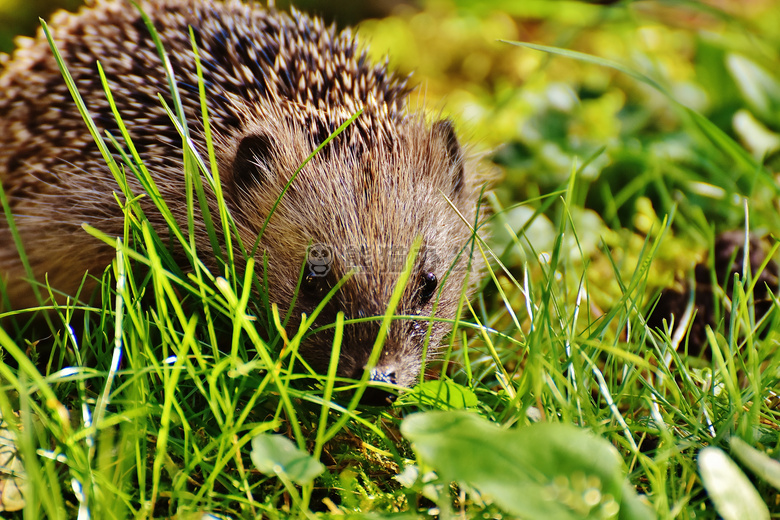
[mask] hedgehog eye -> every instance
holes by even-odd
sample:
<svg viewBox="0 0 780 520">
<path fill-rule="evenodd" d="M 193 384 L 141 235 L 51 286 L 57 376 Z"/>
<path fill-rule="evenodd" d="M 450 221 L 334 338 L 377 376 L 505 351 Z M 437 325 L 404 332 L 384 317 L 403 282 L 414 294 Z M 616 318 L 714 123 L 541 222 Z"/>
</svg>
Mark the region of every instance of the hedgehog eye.
<svg viewBox="0 0 780 520">
<path fill-rule="evenodd" d="M 423 305 L 429 302 L 433 296 L 438 285 L 438 281 L 436 275 L 431 272 L 426 272 L 421 275 L 420 280 L 419 294 L 420 302 Z"/>
</svg>

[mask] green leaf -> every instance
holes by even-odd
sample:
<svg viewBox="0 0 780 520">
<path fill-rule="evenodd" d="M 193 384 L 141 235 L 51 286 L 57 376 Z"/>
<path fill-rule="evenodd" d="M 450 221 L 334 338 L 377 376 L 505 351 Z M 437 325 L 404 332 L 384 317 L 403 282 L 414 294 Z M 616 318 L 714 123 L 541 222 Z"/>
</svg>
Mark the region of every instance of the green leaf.
<svg viewBox="0 0 780 520">
<path fill-rule="evenodd" d="M 634 491 L 625 482 L 622 461 L 617 451 L 609 442 L 571 425 L 541 423 L 518 429 L 504 429 L 472 413 L 460 411 L 419 413 L 409 416 L 401 426 L 401 433 L 411 441 L 419 458 L 434 469 L 444 482 L 464 482 L 481 492 L 483 499 L 491 500 L 506 512 L 526 518 L 571 519 L 612 517 L 625 518 L 652 518 L 651 514 L 640 502 Z"/>
<path fill-rule="evenodd" d="M 611 68 L 624 74 L 657 90 L 689 117 L 694 126 L 717 148 L 728 155 L 744 172 L 752 174 L 759 172 L 766 184 L 776 191 L 773 181 L 768 173 L 737 143 L 727 134 L 704 116 L 678 102 L 672 94 L 656 80 L 629 67 L 615 61 L 572 50 L 549 46 L 517 41 L 503 41 L 509 44 L 574 59 L 599 66 Z"/>
<path fill-rule="evenodd" d="M 298 448 L 287 438 L 281 435 L 273 434 L 262 434 L 252 439 L 252 446 L 251 459 L 259 471 L 267 475 L 275 475 L 282 476 L 300 485 L 309 484 L 318 476 L 323 473 L 325 468 L 323 464 L 316 460 L 306 452 Z"/>
<path fill-rule="evenodd" d="M 403 396 L 401 402 L 406 403 L 413 403 L 433 407 L 444 410 L 451 409 L 455 409 L 472 408 L 478 406 L 479 401 L 475 393 L 469 388 L 458 384 L 449 380 L 430 380 L 422 383 L 418 385 L 410 392 Z"/>
<path fill-rule="evenodd" d="M 780 462 L 770 457 L 766 454 L 752 447 L 739 438 L 733 437 L 730 441 L 730 447 L 731 451 L 736 458 L 759 478 L 780 490 Z"/>
<path fill-rule="evenodd" d="M 698 464 L 703 484 L 707 491 L 719 514 L 726 520 L 762 520 L 770 518 L 768 508 L 755 488 L 736 464 L 719 448 L 707 447 L 700 452 L 698 459 Z"/>
<path fill-rule="evenodd" d="M 726 58 L 726 64 L 742 95 L 750 107 L 763 119 L 769 121 L 776 121 L 780 112 L 780 82 L 767 71 L 751 60 L 741 55 L 731 53 Z"/>
</svg>

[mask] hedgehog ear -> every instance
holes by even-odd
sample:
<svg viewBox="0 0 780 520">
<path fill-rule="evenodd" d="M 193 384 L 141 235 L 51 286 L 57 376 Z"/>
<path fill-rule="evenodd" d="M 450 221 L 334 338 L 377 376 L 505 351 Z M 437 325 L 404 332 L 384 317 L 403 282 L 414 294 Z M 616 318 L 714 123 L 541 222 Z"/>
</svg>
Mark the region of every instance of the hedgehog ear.
<svg viewBox="0 0 780 520">
<path fill-rule="evenodd" d="M 236 196 L 240 191 L 248 191 L 263 184 L 268 180 L 269 168 L 272 163 L 273 152 L 275 147 L 270 137 L 264 134 L 252 134 L 242 138 L 234 158 L 232 169 L 232 190 Z"/>
<path fill-rule="evenodd" d="M 438 120 L 433 126 L 432 131 L 434 138 L 438 139 L 444 144 L 451 173 L 452 187 L 450 195 L 454 198 L 458 197 L 462 193 L 464 186 L 464 157 L 463 152 L 456 135 L 452 121 L 448 119 Z"/>
</svg>

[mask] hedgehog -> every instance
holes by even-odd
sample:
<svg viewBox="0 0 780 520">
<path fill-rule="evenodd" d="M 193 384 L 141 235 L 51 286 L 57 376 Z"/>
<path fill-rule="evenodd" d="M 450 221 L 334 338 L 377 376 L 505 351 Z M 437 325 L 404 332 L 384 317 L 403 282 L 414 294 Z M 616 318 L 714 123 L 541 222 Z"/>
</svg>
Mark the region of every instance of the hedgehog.
<svg viewBox="0 0 780 520">
<path fill-rule="evenodd" d="M 336 284 L 342 283 L 313 324 L 313 330 L 333 323 L 340 311 L 347 319 L 338 364 L 338 376 L 359 379 L 366 369 L 382 320 L 365 318 L 384 316 L 412 246 L 420 244 L 409 279 L 392 322 L 370 379 L 410 387 L 420 378 L 427 344 L 433 349 L 442 342 L 465 297 L 472 295 L 479 276 L 479 262 L 471 259 L 484 179 L 476 159 L 462 148 L 452 122 L 420 107 L 409 109 L 409 78 L 371 61 L 349 28 L 342 31 L 295 10 L 289 13 L 237 0 L 145 0 L 139 6 L 153 24 L 167 54 L 195 151 L 207 158 L 208 143 L 205 136 L 191 27 L 200 62 L 221 192 L 242 243 L 252 245 L 269 301 L 292 311 L 286 328 L 293 333 Z M 114 258 L 116 250 L 83 231 L 84 223 L 112 236 L 122 236 L 125 216 L 116 198 L 122 194 L 74 103 L 42 31 L 35 37 L 22 39 L 0 73 L 0 181 L 35 279 L 47 282 L 58 294 L 69 295 L 97 286 L 97 279 Z M 117 108 L 137 150 L 178 225 L 187 230 L 186 194 L 181 135 L 160 101 L 161 94 L 172 107 L 166 69 L 139 9 L 124 0 L 100 0 L 74 14 L 59 11 L 50 23 L 53 38 L 97 127 L 125 146 L 95 65 L 99 60 Z M 0 215 L 0 274 L 8 302 L 17 310 L 37 304 L 5 214 Z M 314 370 L 326 371 L 331 355 L 334 329 L 327 327 L 309 337 L 299 352 Z M 194 225 L 195 242 L 204 264 L 218 276 L 219 269 L 202 215 L 197 209 Z M 169 226 L 149 196 L 139 199 L 149 224 L 162 237 L 169 236 Z M 285 187 L 302 164 L 332 133 L 357 114 L 356 118 L 305 164 L 285 193 Z M 205 191 L 210 214 L 218 215 L 218 195 L 206 182 Z M 127 184 L 133 194 L 144 194 L 143 183 L 128 173 Z"/>
</svg>

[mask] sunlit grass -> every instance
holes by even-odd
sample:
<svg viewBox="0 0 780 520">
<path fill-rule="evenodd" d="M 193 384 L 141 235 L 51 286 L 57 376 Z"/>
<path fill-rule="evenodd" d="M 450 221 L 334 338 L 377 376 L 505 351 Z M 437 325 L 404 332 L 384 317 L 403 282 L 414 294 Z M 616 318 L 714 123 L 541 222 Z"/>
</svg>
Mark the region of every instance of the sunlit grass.
<svg viewBox="0 0 780 520">
<path fill-rule="evenodd" d="M 753 459 L 736 438 L 774 457 L 779 443 L 776 393 L 780 376 L 776 311 L 757 316 L 754 306 L 759 274 L 769 268 L 768 259 L 737 277 L 730 294 L 716 272 L 711 249 L 716 233 L 731 228 L 777 232 L 776 187 L 772 166 L 751 155 L 722 119 L 678 103 L 673 81 L 616 61 L 555 47 L 535 46 L 533 63 L 556 63 L 550 76 L 559 82 L 560 60 L 570 62 L 574 74 L 596 65 L 660 94 L 664 108 L 652 94 L 631 92 L 612 122 L 625 133 L 585 147 L 576 132 L 590 124 L 588 113 L 543 103 L 537 114 L 504 90 L 502 122 L 517 116 L 531 137 L 515 136 L 496 156 L 508 178 L 486 197 L 491 213 L 473 253 L 489 263 L 479 294 L 465 306 L 457 334 L 427 371 L 428 379 L 388 408 L 367 408 L 358 403 L 368 381 L 340 381 L 335 371 L 345 319 L 338 317 L 329 373 L 313 374 L 297 353 L 309 326 L 293 334 L 282 327 L 284 312 L 262 298 L 262 262 L 251 260 L 239 271 L 234 260 L 246 252 L 234 230 L 221 190 L 213 147 L 201 158 L 190 144 L 183 149 L 190 221 L 180 229 L 121 123 L 123 148 L 92 125 L 71 79 L 68 84 L 117 182 L 127 223 L 124 237 L 109 237 L 90 227 L 87 232 L 117 248 L 116 261 L 102 275 L 101 298 L 48 306 L 44 312 L 21 312 L 0 335 L 2 392 L 0 406 L 26 467 L 26 518 L 158 518 L 212 513 L 220 518 L 309 517 L 326 513 L 497 516 L 506 502 L 479 494 L 480 476 L 414 451 L 404 418 L 413 412 L 465 408 L 510 432 L 529 433 L 538 422 L 576 425 L 610 444 L 624 463 L 611 477 L 623 479 L 660 518 L 718 518 L 722 496 L 705 485 L 698 457 L 705 446 L 731 450 L 763 501 L 739 494 L 735 500 L 777 515 L 777 483 L 769 457 Z M 316 478 L 298 480 L 291 468 L 279 466 L 262 474 L 251 459 L 253 440 L 271 432 L 288 437 L 303 459 L 325 464 Z M 698 262 L 716 283 L 711 296 L 717 303 L 702 345 L 691 345 L 696 309 L 688 284 Z M 147 224 L 137 199 L 151 196 L 190 264 L 177 266 L 164 242 Z M 682 287 L 687 303 L 658 329 L 647 323 L 661 287 Z M 195 214 L 207 214 L 211 251 L 196 251 L 191 224 Z M 611 84 L 598 94 L 592 87 L 570 88 L 582 107 L 595 98 L 605 106 L 617 87 Z M 188 131 L 172 80 L 170 117 L 186 141 Z M 551 441 L 511 448 L 516 454 L 559 450 Z M 206 211 L 204 182 L 220 200 L 218 215 Z M 553 26 L 580 7 L 563 3 L 562 12 L 545 14 Z M 125 175 L 141 178 L 145 193 L 130 193 Z M 221 259 L 219 273 L 205 268 L 204 254 Z M 598 30 L 597 6 L 586 6 L 593 32 Z M 562 469 L 578 454 L 555 451 Z M 204 128 L 209 139 L 208 115 L 201 81 Z M 560 474 L 578 490 L 576 470 Z M 671 128 L 651 123 L 675 113 Z M 484 439 L 472 448 L 500 449 Z M 544 84 L 538 72 L 528 90 Z M 41 280 L 41 303 L 50 292 Z M 598 11 L 618 17 L 622 11 Z"/>
</svg>

